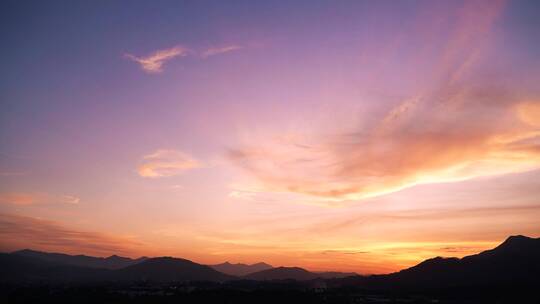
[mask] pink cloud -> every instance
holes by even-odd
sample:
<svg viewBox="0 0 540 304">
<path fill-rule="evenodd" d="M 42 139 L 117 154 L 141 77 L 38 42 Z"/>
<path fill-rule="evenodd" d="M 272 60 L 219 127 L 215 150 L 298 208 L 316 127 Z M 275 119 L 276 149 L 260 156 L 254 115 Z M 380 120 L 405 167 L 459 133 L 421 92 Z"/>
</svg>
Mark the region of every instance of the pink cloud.
<svg viewBox="0 0 540 304">
<path fill-rule="evenodd" d="M 136 62 L 140 64 L 141 68 L 145 71 L 149 73 L 158 73 L 163 71 L 163 65 L 168 61 L 176 57 L 180 57 L 187 56 L 190 50 L 180 46 L 176 46 L 171 48 L 156 51 L 148 56 L 140 57 L 130 54 L 125 54 L 125 57 Z"/>
</svg>

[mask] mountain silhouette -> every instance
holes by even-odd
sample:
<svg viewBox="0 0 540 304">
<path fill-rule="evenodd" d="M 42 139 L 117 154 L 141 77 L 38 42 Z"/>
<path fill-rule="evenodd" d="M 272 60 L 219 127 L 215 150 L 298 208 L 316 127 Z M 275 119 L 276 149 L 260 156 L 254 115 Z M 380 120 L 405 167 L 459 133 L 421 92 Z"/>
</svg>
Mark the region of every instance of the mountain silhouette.
<svg viewBox="0 0 540 304">
<path fill-rule="evenodd" d="M 148 258 L 145 257 L 134 259 L 114 255 L 106 258 L 81 255 L 71 255 L 59 253 L 50 253 L 26 249 L 18 251 L 12 253 L 15 255 L 36 258 L 49 262 L 66 265 L 94 268 L 118 269 L 139 263 Z"/>
<path fill-rule="evenodd" d="M 164 282 L 197 281 L 205 281 L 218 282 L 235 279 L 235 277 L 221 273 L 205 265 L 198 264 L 188 260 L 168 257 L 150 258 L 138 263 L 119 269 L 73 266 L 70 259 L 65 263 L 60 262 L 56 259 L 43 259 L 28 255 L 22 255 L 17 252 L 10 254 L 0 254 L 0 267 L 1 271 L 0 282 L 23 282 L 27 281 L 52 283 L 61 282 L 83 283 L 88 282 L 130 282 L 141 281 Z"/>
<path fill-rule="evenodd" d="M 48 261 L 34 257 L 14 254 L 8 254 L 2 253 L 0 256 L 0 282 L 42 282 L 46 283 L 67 282 L 79 282 L 101 281 L 111 277 L 112 270 L 101 268 L 83 267 L 66 264 L 62 264 L 54 261 Z"/>
<path fill-rule="evenodd" d="M 504 257 L 515 257 L 522 256 L 526 258 L 533 256 L 540 256 L 540 238 L 532 238 L 521 235 L 517 235 L 508 237 L 505 241 L 495 248 L 490 250 L 487 250 L 478 254 L 469 256 L 463 259 L 468 259 L 487 258 L 491 256 Z"/>
<path fill-rule="evenodd" d="M 234 276 L 220 272 L 209 266 L 199 264 L 184 259 L 168 257 L 149 258 L 142 261 L 113 256 L 108 258 L 97 258 L 85 256 L 75 256 L 26 250 L 18 251 L 10 254 L 0 253 L 0 281 L 5 283 L 30 282 L 131 282 L 140 281 L 169 282 L 202 281 L 218 282 L 233 281 L 261 281 L 286 280 L 307 281 L 317 279 L 325 279 L 329 286 L 340 287 L 349 286 L 373 290 L 440 290 L 458 288 L 490 289 L 495 288 L 525 288 L 533 291 L 540 277 L 540 238 L 531 238 L 523 236 L 511 236 L 494 249 L 461 258 L 448 258 L 438 257 L 426 260 L 412 267 L 394 273 L 382 275 L 360 276 L 353 273 L 341 273 L 337 272 L 317 273 L 297 267 L 280 267 L 267 269 L 241 276 Z M 266 267 L 270 265 L 255 264 L 245 266 Z M 122 263 L 130 265 L 118 269 Z"/>
<path fill-rule="evenodd" d="M 253 273 L 273 268 L 272 266 L 263 262 L 249 265 L 250 264 L 244 264 L 240 263 L 234 264 L 227 262 L 223 263 L 214 265 L 208 265 L 218 271 L 227 274 L 237 276 L 244 276 Z"/>
<path fill-rule="evenodd" d="M 475 255 L 467 256 L 461 259 L 453 258 L 437 258 L 425 261 L 414 267 L 397 273 L 393 275 L 399 279 L 411 278 L 427 286 L 447 285 L 453 283 L 465 285 L 477 285 L 525 282 L 540 277 L 540 239 L 535 239 L 522 236 L 512 236 L 494 249 L 485 251 Z"/>
<path fill-rule="evenodd" d="M 220 282 L 234 279 L 235 277 L 219 272 L 208 266 L 195 263 L 191 261 L 184 259 L 168 257 L 149 258 L 140 263 L 121 269 L 115 271 L 115 278 L 119 280 L 126 280 L 135 281 L 140 280 L 162 282 L 185 281 L 207 281 Z"/>
<path fill-rule="evenodd" d="M 359 276 L 351 279 L 346 279 L 341 282 L 350 285 L 362 286 L 366 288 L 391 290 L 402 289 L 442 289 L 464 287 L 480 287 L 509 286 L 524 287 L 536 284 L 540 275 L 540 238 L 531 238 L 523 236 L 511 236 L 496 248 L 473 255 L 461 258 L 448 258 L 438 257 L 426 260 L 412 267 L 395 273 L 384 275 L 376 275 L 364 277 Z"/>
</svg>

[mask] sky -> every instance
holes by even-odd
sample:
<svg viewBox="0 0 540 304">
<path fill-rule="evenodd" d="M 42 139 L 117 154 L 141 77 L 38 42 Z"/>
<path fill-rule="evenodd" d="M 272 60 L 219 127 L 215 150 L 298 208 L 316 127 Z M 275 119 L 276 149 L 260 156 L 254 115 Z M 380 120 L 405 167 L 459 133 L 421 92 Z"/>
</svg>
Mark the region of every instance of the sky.
<svg viewBox="0 0 540 304">
<path fill-rule="evenodd" d="M 0 252 L 26 248 L 85 255 L 176 256 L 207 264 L 230 262 L 253 263 L 263 261 L 276 266 L 298 266 L 313 270 L 353 271 L 364 274 L 393 272 L 436 256 L 467 256 L 495 246 L 510 235 L 540 236 L 540 59 L 540 4 L 536 1 L 403 1 L 2 1 L 0 12 L 0 110 Z"/>
</svg>

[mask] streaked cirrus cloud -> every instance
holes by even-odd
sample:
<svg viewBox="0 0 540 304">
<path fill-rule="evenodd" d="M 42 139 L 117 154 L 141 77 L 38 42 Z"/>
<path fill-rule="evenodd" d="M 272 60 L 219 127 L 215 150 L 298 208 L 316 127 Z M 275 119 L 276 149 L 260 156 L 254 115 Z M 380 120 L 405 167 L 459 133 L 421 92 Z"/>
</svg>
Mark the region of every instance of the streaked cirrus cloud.
<svg viewBox="0 0 540 304">
<path fill-rule="evenodd" d="M 208 48 L 200 51 L 195 51 L 182 46 L 176 46 L 168 49 L 158 50 L 147 56 L 140 57 L 129 53 L 124 54 L 125 57 L 139 64 L 144 71 L 153 74 L 162 72 L 165 63 L 177 57 L 185 57 L 189 55 L 198 56 L 202 58 L 205 58 L 230 52 L 244 48 L 242 46 L 234 44 L 226 45 Z"/>
<path fill-rule="evenodd" d="M 520 115 L 521 109 L 540 106 L 540 100 L 535 102 L 523 102 L 503 93 L 487 89 L 475 90 L 468 88 L 452 93 L 455 98 L 459 94 L 460 106 L 449 101 L 438 104 L 432 102 L 444 97 L 437 95 L 422 97 L 422 105 L 390 121 L 385 119 L 366 130 L 354 130 L 347 134 L 337 134 L 320 138 L 318 145 L 308 145 L 301 141 L 265 140 L 254 145 L 231 149 L 227 154 L 233 162 L 258 180 L 267 191 L 300 193 L 332 200 L 359 199 L 389 193 L 419 184 L 459 181 L 477 177 L 523 172 L 540 168 L 540 116 L 533 116 L 531 111 L 524 117 Z"/>
<path fill-rule="evenodd" d="M 168 61 L 176 57 L 180 57 L 187 56 L 189 52 L 188 49 L 181 46 L 176 46 L 171 48 L 160 50 L 158 50 L 147 56 L 140 57 L 130 54 L 125 54 L 125 57 L 136 62 L 140 65 L 143 70 L 149 73 L 158 73 L 163 71 L 163 65 Z"/>
<path fill-rule="evenodd" d="M 178 175 L 192 169 L 203 166 L 200 162 L 189 155 L 183 152 L 175 150 L 160 149 L 143 157 L 143 161 L 138 167 L 137 171 L 140 176 L 152 178 L 167 177 Z"/>
<path fill-rule="evenodd" d="M 48 193 L 38 192 L 4 192 L 0 194 L 0 203 L 6 204 L 21 205 L 53 204 L 77 204 L 80 202 L 80 198 L 72 195 L 61 195 Z"/>
<path fill-rule="evenodd" d="M 260 183 L 259 187 L 271 192 L 292 192 L 335 201 L 360 199 L 384 194 L 421 184 L 460 181 L 477 177 L 523 172 L 540 168 L 540 96 L 535 91 L 504 79 L 498 81 L 482 72 L 483 64 L 492 27 L 505 4 L 501 1 L 493 1 L 478 11 L 478 3 L 467 4 L 456 18 L 457 24 L 454 31 L 450 32 L 444 50 L 434 58 L 433 69 L 424 85 L 409 94 L 388 102 L 380 95 L 367 103 L 387 108 L 382 111 L 369 111 L 370 117 L 348 124 L 354 126 L 345 131 L 308 134 L 300 132 L 284 138 L 282 130 L 272 136 L 246 136 L 247 141 L 227 152 L 232 161 Z M 417 58 L 406 58 L 413 62 L 422 61 Z"/>
<path fill-rule="evenodd" d="M 226 46 L 215 47 L 209 48 L 201 52 L 201 57 L 206 58 L 208 57 L 217 55 L 234 51 L 242 49 L 243 47 L 239 45 L 224 45 Z"/>
<path fill-rule="evenodd" d="M 104 233 L 92 232 L 76 230 L 68 227 L 59 222 L 37 218 L 10 214 L 0 214 L 0 236 L 2 240 L 0 247 L 1 251 L 9 251 L 27 248 L 48 251 L 52 251 L 78 254 L 82 253 L 103 256 L 101 255 L 120 254 L 131 254 L 133 249 L 141 247 L 142 243 L 132 238 Z"/>
</svg>

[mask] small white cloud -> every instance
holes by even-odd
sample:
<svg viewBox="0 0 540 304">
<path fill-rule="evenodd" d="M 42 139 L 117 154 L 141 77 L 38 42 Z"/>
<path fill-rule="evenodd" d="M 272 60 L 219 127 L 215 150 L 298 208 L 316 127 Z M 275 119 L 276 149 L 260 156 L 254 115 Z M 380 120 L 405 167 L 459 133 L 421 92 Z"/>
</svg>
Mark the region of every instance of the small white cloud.
<svg viewBox="0 0 540 304">
<path fill-rule="evenodd" d="M 80 202 L 80 198 L 75 196 L 68 195 L 64 195 L 62 196 L 63 200 L 61 200 L 65 203 L 74 204 L 78 204 Z"/>
<path fill-rule="evenodd" d="M 175 46 L 175 47 L 167 49 L 155 51 L 154 53 L 145 57 L 138 57 L 134 55 L 130 54 L 125 54 L 125 57 L 138 63 L 139 63 L 143 70 L 149 73 L 157 73 L 162 72 L 164 63 L 178 56 L 182 57 L 188 55 L 189 51 L 188 49 L 180 46 Z"/>
<path fill-rule="evenodd" d="M 252 191 L 237 190 L 233 190 L 227 195 L 232 198 L 239 199 L 253 200 L 258 194 L 258 192 Z"/>
<path fill-rule="evenodd" d="M 226 45 L 228 46 L 215 47 L 207 49 L 201 53 L 201 57 L 204 58 L 229 52 L 235 51 L 243 48 L 242 46 L 236 45 Z"/>
<path fill-rule="evenodd" d="M 144 156 L 142 162 L 138 167 L 138 174 L 143 177 L 155 178 L 162 177 L 168 177 L 178 175 L 188 170 L 201 167 L 201 163 L 185 153 L 175 150 L 169 150 L 161 149 L 151 154 Z"/>
</svg>

